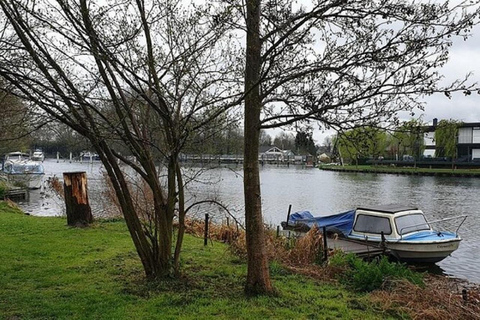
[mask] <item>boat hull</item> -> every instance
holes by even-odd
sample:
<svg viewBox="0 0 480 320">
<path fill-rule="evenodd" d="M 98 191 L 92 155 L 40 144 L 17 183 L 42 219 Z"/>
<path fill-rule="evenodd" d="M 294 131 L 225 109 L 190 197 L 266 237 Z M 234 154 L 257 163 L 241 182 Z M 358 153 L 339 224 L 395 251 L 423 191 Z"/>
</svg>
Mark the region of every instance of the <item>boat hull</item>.
<svg viewBox="0 0 480 320">
<path fill-rule="evenodd" d="M 24 187 L 31 189 L 39 189 L 42 187 L 44 174 L 7 174 L 7 180 L 12 184 Z"/>
<path fill-rule="evenodd" d="M 401 261 L 409 262 L 432 263 L 438 262 L 446 258 L 454 251 L 458 249 L 461 239 L 457 238 L 451 240 L 426 243 L 419 242 L 415 243 L 406 241 L 404 242 L 400 241 L 395 243 L 386 243 L 386 247 L 394 257 Z"/>
</svg>

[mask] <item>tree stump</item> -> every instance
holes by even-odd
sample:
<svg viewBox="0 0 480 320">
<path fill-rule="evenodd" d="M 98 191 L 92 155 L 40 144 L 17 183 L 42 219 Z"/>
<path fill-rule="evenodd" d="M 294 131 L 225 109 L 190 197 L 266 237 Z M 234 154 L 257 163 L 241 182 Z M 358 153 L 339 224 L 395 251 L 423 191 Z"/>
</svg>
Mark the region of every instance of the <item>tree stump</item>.
<svg viewBox="0 0 480 320">
<path fill-rule="evenodd" d="M 87 226 L 94 221 L 88 199 L 87 186 L 87 177 L 85 172 L 63 172 L 64 184 L 64 192 L 66 208 L 67 222 L 68 226 L 83 227 Z"/>
</svg>

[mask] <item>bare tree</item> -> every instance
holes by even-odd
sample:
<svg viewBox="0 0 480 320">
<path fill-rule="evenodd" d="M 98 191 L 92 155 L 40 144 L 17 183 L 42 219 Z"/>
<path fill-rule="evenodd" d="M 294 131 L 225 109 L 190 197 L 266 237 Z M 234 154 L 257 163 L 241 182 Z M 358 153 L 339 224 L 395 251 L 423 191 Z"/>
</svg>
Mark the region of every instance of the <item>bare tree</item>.
<svg viewBox="0 0 480 320">
<path fill-rule="evenodd" d="M 331 153 L 333 150 L 333 141 L 332 136 L 326 136 L 323 141 L 322 147 L 324 147 L 327 152 Z"/>
<path fill-rule="evenodd" d="M 272 292 L 273 288 L 270 279 L 264 239 L 264 230 L 261 201 L 259 166 L 259 146 L 261 126 L 260 119 L 263 105 L 260 86 L 261 82 L 261 62 L 262 44 L 260 32 L 260 1 L 248 0 L 246 4 L 246 27 L 247 35 L 246 40 L 245 89 L 246 95 L 245 99 L 244 146 L 244 190 L 247 257 L 247 277 L 245 289 L 247 294 L 255 294 Z"/>
<path fill-rule="evenodd" d="M 0 155 L 13 151 L 26 151 L 28 148 L 30 139 L 29 135 L 32 124 L 32 116 L 29 112 L 27 106 L 17 97 L 11 92 L 12 88 L 8 86 L 0 79 L 0 108 L 2 116 L 0 118 Z"/>
<path fill-rule="evenodd" d="M 294 150 L 295 146 L 295 136 L 291 133 L 287 133 L 283 131 L 281 132 L 275 136 L 274 140 L 274 144 L 284 150 Z"/>
<path fill-rule="evenodd" d="M 454 36 L 467 38 L 472 25 L 478 23 L 478 2 L 465 1 L 459 4 L 406 1 L 372 0 L 347 0 L 313 1 L 306 6 L 301 6 L 290 0 L 265 1 L 257 0 L 247 0 L 245 17 L 247 33 L 245 87 L 247 98 L 245 102 L 245 191 L 248 249 L 249 269 L 246 290 L 264 294 L 272 290 L 261 246 L 263 242 L 261 200 L 257 160 L 259 146 L 255 142 L 261 129 L 295 125 L 316 121 L 321 128 L 345 130 L 360 126 L 377 127 L 387 123 L 398 123 L 398 111 L 412 111 L 416 108 L 422 109 L 421 96 L 442 92 L 463 91 L 468 95 L 473 87 L 466 85 L 466 78 L 443 87 L 439 85 L 441 74 L 437 71 L 448 61 L 448 51 Z"/>
<path fill-rule="evenodd" d="M 231 78 L 233 47 L 221 40 L 229 36 L 222 24 L 225 14 L 209 6 L 186 6 L 180 1 L 148 1 L 138 0 L 116 1 L 22 1 L 0 1 L 3 27 L 0 37 L 0 75 L 16 88 L 15 92 L 47 116 L 65 124 L 88 139 L 100 157 L 114 189 L 136 249 L 142 262 L 147 278 L 154 279 L 169 275 L 178 270 L 184 229 L 185 207 L 184 181 L 178 158 L 191 132 L 198 131 L 238 102 L 237 80 Z M 145 184 L 152 200 L 150 214 L 141 214 L 134 205 L 131 186 L 121 165 L 129 165 Z M 177 242 L 173 243 L 173 219 L 177 214 L 179 223 Z"/>
<path fill-rule="evenodd" d="M 262 130 L 261 129 L 259 138 L 260 142 L 259 141 L 260 146 L 271 146 L 272 144 L 272 137 L 264 130 Z"/>
</svg>

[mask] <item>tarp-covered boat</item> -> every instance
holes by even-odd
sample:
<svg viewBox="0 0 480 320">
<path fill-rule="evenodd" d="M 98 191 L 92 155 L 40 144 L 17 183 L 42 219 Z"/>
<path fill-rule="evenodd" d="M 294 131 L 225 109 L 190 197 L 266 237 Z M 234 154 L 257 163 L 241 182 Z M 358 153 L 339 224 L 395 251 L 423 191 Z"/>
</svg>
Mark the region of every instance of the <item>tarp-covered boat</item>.
<svg viewBox="0 0 480 320">
<path fill-rule="evenodd" d="M 30 160 L 29 155 L 19 152 L 13 152 L 6 155 L 1 173 L 6 176 L 8 180 L 11 184 L 31 189 L 40 189 L 43 183 L 44 168 L 40 162 Z"/>
<path fill-rule="evenodd" d="M 393 256 L 403 261 L 422 262 L 437 262 L 444 259 L 457 249 L 461 240 L 457 233 L 459 225 L 455 232 L 434 230 L 426 220 L 422 211 L 415 207 L 396 205 L 385 205 L 373 207 L 363 207 L 337 214 L 319 217 L 315 217 L 308 211 L 297 212 L 289 216 L 288 222 L 283 224 L 284 228 L 309 230 L 314 224 L 321 228 L 325 227 L 327 231 L 334 232 L 340 236 L 350 240 L 366 242 L 385 246 Z M 462 219 L 460 225 L 465 220 L 466 216 L 456 217 Z"/>
</svg>

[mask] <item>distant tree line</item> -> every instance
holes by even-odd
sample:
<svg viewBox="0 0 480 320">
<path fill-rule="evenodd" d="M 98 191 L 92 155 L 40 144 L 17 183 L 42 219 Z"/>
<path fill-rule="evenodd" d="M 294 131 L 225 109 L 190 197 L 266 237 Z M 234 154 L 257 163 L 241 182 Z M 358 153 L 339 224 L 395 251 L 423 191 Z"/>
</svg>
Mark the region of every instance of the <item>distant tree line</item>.
<svg viewBox="0 0 480 320">
<path fill-rule="evenodd" d="M 340 133 L 333 138 L 333 142 L 337 156 L 341 157 L 346 162 L 358 164 L 361 159 L 381 159 L 402 160 L 405 156 L 410 160 L 418 160 L 422 158 L 425 150 L 425 137 L 429 129 L 427 125 L 416 119 L 412 119 L 403 123 L 392 130 L 387 130 L 374 127 L 360 127 Z M 458 129 L 462 123 L 455 120 L 441 120 L 435 128 L 435 157 L 446 157 L 455 158 L 458 135 Z"/>
</svg>

